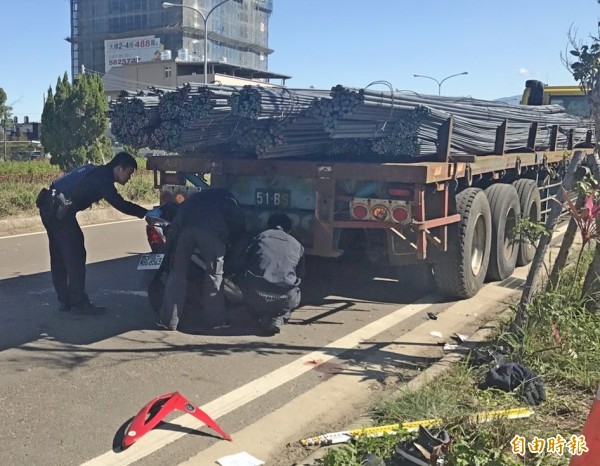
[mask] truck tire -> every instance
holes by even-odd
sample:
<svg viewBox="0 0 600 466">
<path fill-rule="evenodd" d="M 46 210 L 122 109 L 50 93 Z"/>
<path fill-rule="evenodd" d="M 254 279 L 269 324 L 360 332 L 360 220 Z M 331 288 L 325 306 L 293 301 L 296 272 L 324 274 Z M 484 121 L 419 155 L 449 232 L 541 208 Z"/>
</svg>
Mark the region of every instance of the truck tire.
<svg viewBox="0 0 600 466">
<path fill-rule="evenodd" d="M 521 218 L 527 217 L 533 222 L 539 223 L 541 220 L 541 196 L 537 184 L 534 180 L 526 179 L 520 179 L 512 183 L 517 191 L 519 197 L 521 210 Z M 517 266 L 524 266 L 529 264 L 533 259 L 536 249 L 536 245 L 526 239 L 522 238 L 519 243 L 519 248 L 517 256 Z"/>
<path fill-rule="evenodd" d="M 474 296 L 481 288 L 485 279 L 489 261 L 492 227 L 490 207 L 486 195 L 480 188 L 467 188 L 456 195 L 456 208 L 461 217 L 457 229 L 450 229 L 449 244 L 458 244 L 457 248 L 448 251 L 432 263 L 435 283 L 440 293 L 454 299 L 465 299 Z"/>
<path fill-rule="evenodd" d="M 520 203 L 517 191 L 514 186 L 507 184 L 499 183 L 488 187 L 485 191 L 489 201 L 492 219 L 492 231 L 491 248 L 487 278 L 492 281 L 503 280 L 511 275 L 515 269 L 519 247 L 518 243 L 512 239 L 512 233 L 520 216 Z"/>
</svg>

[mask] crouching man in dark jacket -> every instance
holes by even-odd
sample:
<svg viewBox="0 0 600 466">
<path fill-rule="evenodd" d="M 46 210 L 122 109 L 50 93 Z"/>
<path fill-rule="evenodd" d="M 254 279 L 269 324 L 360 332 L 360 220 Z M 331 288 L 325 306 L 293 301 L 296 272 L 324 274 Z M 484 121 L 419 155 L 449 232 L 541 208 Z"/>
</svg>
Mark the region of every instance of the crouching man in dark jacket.
<svg viewBox="0 0 600 466">
<path fill-rule="evenodd" d="M 246 250 L 244 270 L 238 275 L 238 284 L 243 294 L 245 303 L 249 306 L 251 312 L 261 323 L 266 330 L 273 334 L 279 333 L 282 325 L 290 318 L 291 312 L 299 306 L 301 295 L 299 287 L 301 281 L 304 276 L 304 247 L 290 234 L 292 225 L 291 219 L 286 214 L 273 214 L 268 221 L 268 229 L 255 236 Z"/>
<path fill-rule="evenodd" d="M 167 234 L 167 249 L 165 259 L 169 271 L 165 286 L 163 301 L 158 325 L 169 330 L 177 330 L 183 314 L 187 293 L 187 281 L 190 259 L 194 253 L 203 261 L 206 267 L 202 285 L 202 304 L 201 321 L 197 320 L 185 330 L 191 331 L 223 328 L 228 326 L 223 288 L 223 278 L 224 258 L 230 239 L 235 238 L 238 229 L 243 229 L 241 219 L 237 212 L 237 202 L 227 190 L 219 189 L 207 189 L 192 195 L 180 205 Z"/>
</svg>

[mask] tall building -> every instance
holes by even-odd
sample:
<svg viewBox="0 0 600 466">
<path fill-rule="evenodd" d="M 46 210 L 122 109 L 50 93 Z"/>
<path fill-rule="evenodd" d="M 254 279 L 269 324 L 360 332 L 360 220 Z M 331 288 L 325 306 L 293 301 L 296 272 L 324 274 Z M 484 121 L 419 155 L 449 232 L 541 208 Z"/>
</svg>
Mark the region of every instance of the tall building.
<svg viewBox="0 0 600 466">
<path fill-rule="evenodd" d="M 222 63 L 257 70 L 267 70 L 268 55 L 274 51 L 268 48 L 269 19 L 273 6 L 273 0 L 229 0 L 218 6 L 224 0 L 181 0 L 171 8 L 163 9 L 162 0 L 71 0 L 71 35 L 68 39 L 71 44 L 72 66 L 72 76 L 77 76 L 83 64 L 85 69 L 101 73 L 107 72 L 111 67 L 123 64 L 174 58 L 184 61 L 199 62 L 204 61 L 204 22 L 197 9 L 205 15 L 216 6 L 208 18 L 208 61 Z"/>
</svg>

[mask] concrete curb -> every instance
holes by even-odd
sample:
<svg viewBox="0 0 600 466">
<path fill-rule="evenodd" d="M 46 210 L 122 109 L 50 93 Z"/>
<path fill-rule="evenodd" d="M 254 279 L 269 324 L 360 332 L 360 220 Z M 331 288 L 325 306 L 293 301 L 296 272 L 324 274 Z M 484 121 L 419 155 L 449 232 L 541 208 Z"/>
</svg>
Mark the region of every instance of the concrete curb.
<svg viewBox="0 0 600 466">
<path fill-rule="evenodd" d="M 0 238 L 7 236 L 31 233 L 44 232 L 44 228 L 38 215 L 32 216 L 19 216 L 0 219 Z M 77 214 L 78 222 L 83 226 L 102 223 L 107 223 L 116 221 L 134 219 L 134 217 L 124 214 L 112 207 L 93 207 Z M 141 205 L 149 210 L 152 206 L 147 205 Z"/>
<path fill-rule="evenodd" d="M 398 397 L 405 392 L 418 390 L 447 372 L 450 368 L 464 360 L 466 356 L 466 352 L 460 352 L 451 352 L 396 390 L 392 391 L 387 398 L 392 399 Z M 503 322 L 511 317 L 512 313 L 512 309 L 506 309 L 486 323 L 470 336 L 468 341 L 470 349 L 479 346 L 492 337 Z M 338 445 L 326 446 L 320 447 L 302 460 L 296 463 L 297 466 L 311 466 L 320 464 L 316 462 L 321 459 L 329 449 L 342 446 Z M 362 417 L 339 430 L 349 430 L 373 426 L 372 420 L 366 417 Z"/>
</svg>

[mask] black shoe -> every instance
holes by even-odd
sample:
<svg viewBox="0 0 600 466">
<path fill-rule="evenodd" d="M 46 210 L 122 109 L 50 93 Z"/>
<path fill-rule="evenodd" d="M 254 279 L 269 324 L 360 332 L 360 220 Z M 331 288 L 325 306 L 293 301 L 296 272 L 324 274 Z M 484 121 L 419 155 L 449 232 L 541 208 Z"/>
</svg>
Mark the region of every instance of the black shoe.
<svg viewBox="0 0 600 466">
<path fill-rule="evenodd" d="M 446 464 L 446 459 L 449 452 L 449 448 L 451 440 L 447 432 L 443 430 L 436 437 L 426 429 L 419 425 L 418 437 L 416 441 L 406 441 L 398 443 L 395 448 L 395 452 L 393 458 L 394 464 L 402 465 L 402 464 L 423 466 L 436 465 L 442 465 Z"/>
<path fill-rule="evenodd" d="M 90 302 L 86 302 L 81 304 L 72 306 L 72 313 L 79 315 L 101 315 L 106 314 L 107 308 L 102 306 L 97 306 Z"/>
<path fill-rule="evenodd" d="M 273 335 L 279 334 L 281 332 L 281 328 L 284 324 L 284 320 L 283 316 L 279 316 L 271 319 L 261 319 L 260 322 L 261 327 L 265 330 L 268 334 Z"/>
<path fill-rule="evenodd" d="M 59 305 L 57 309 L 60 312 L 69 312 L 71 309 L 71 305 L 67 303 L 63 302 L 59 302 Z"/>
</svg>

